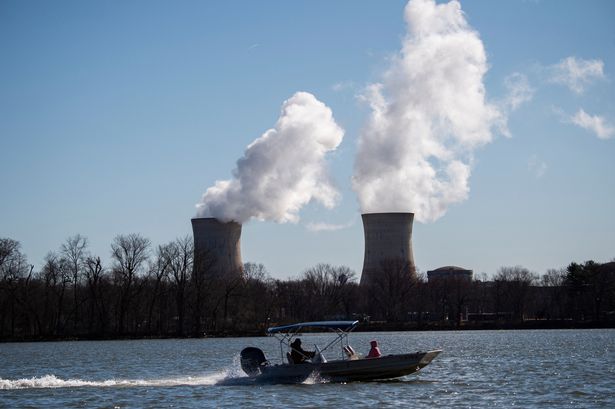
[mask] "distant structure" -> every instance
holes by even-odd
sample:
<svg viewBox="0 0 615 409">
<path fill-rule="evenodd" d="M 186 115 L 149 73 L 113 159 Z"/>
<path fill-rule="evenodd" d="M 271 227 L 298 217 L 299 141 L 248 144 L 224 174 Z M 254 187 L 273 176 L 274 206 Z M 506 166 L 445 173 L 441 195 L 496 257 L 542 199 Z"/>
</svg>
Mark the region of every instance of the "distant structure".
<svg viewBox="0 0 615 409">
<path fill-rule="evenodd" d="M 444 266 L 427 272 L 428 282 L 436 281 L 442 279 L 446 279 L 455 278 L 463 280 L 472 281 L 473 275 L 473 270 L 466 269 L 456 266 Z"/>
<path fill-rule="evenodd" d="M 362 215 L 365 240 L 364 260 L 360 284 L 363 286 L 373 284 L 385 265 L 390 262 L 401 263 L 409 269 L 409 279 L 416 274 L 412 248 L 412 241 L 413 213 L 368 213 Z"/>
<path fill-rule="evenodd" d="M 221 222 L 214 218 L 195 218 L 191 220 L 192 224 L 194 243 L 194 262 L 195 270 L 204 269 L 204 273 L 209 276 L 221 278 L 226 277 L 232 277 L 242 274 L 243 270 L 243 266 L 241 257 L 240 242 L 242 225 L 236 222 Z"/>
</svg>

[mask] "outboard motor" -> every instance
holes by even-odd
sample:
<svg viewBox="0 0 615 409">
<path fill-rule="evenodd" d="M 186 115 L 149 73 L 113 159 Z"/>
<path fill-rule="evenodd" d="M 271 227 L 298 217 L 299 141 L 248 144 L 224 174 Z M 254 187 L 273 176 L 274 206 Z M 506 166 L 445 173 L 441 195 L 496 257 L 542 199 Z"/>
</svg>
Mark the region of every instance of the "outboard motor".
<svg viewBox="0 0 615 409">
<path fill-rule="evenodd" d="M 262 350 L 258 348 L 254 347 L 246 347 L 241 351 L 240 356 L 240 360 L 241 366 L 243 370 L 248 376 L 252 377 L 257 376 L 261 374 L 261 367 L 267 364 L 267 360 Z"/>
</svg>

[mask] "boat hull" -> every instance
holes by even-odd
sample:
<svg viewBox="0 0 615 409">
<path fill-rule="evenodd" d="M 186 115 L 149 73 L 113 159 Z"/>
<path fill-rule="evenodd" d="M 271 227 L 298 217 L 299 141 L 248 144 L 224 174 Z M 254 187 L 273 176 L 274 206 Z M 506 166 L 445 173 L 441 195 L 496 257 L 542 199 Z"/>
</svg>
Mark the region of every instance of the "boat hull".
<svg viewBox="0 0 615 409">
<path fill-rule="evenodd" d="M 329 361 L 325 363 L 314 363 L 270 365 L 262 367 L 261 373 L 255 377 L 261 380 L 285 382 L 300 382 L 312 376 L 316 376 L 327 380 L 344 382 L 355 381 L 361 381 L 396 378 L 414 373 L 427 365 L 442 351 L 433 349 L 433 351 L 405 354 L 389 355 L 371 359 L 341 360 Z"/>
</svg>

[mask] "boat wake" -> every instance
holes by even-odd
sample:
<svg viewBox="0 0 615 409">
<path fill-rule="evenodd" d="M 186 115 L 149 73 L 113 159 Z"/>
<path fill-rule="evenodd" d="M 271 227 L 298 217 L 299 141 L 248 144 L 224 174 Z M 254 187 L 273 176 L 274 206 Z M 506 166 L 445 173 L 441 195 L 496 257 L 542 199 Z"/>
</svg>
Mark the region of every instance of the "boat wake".
<svg viewBox="0 0 615 409">
<path fill-rule="evenodd" d="M 13 380 L 0 378 L 0 390 L 35 389 L 68 388 L 82 388 L 87 387 L 102 388 L 125 387 L 164 387 L 187 386 L 231 386 L 252 385 L 256 383 L 254 378 L 251 378 L 242 373 L 237 364 L 214 373 L 206 374 L 199 376 L 189 376 L 169 378 L 153 379 L 110 379 L 101 381 L 77 379 L 64 379 L 52 374 L 39 377 L 35 377 L 18 379 Z M 327 382 L 314 373 L 302 383 L 307 384 L 313 384 Z"/>
<path fill-rule="evenodd" d="M 26 389 L 47 388 L 68 388 L 91 387 L 161 387 L 184 386 L 216 385 L 220 381 L 227 377 L 225 372 L 215 374 L 199 376 L 194 376 L 163 379 L 112 379 L 100 381 L 94 381 L 78 379 L 62 379 L 52 374 L 39 377 L 26 378 L 13 380 L 5 379 L 0 379 L 0 390 Z"/>
<path fill-rule="evenodd" d="M 256 383 L 254 379 L 246 376 L 236 376 L 232 375 L 227 371 L 222 371 L 217 373 L 200 376 L 194 376 L 160 379 L 112 379 L 100 381 L 96 381 L 77 379 L 62 379 L 52 374 L 39 377 L 25 378 L 13 380 L 0 378 L 0 390 L 37 389 L 70 388 L 82 388 L 87 387 L 102 388 L 125 387 L 164 387 L 187 386 L 231 386 L 252 385 Z M 309 384 L 323 383 L 325 381 L 316 376 L 312 376 L 302 383 Z"/>
<path fill-rule="evenodd" d="M 49 388 L 67 388 L 98 387 L 102 388 L 109 387 L 159 387 L 223 385 L 234 382 L 241 384 L 242 378 L 249 379 L 246 377 L 238 377 L 232 370 L 224 370 L 210 374 L 205 374 L 201 376 L 190 376 L 169 378 L 153 379 L 111 379 L 99 381 L 79 379 L 64 379 L 52 374 L 39 377 L 25 378 L 12 380 L 0 378 L 0 390 L 30 389 Z"/>
<path fill-rule="evenodd" d="M 286 383 L 310 385 L 329 383 L 329 379 L 321 376 L 315 372 L 311 373 L 304 381 L 282 382 L 278 379 L 257 379 L 247 376 L 243 371 L 239 363 L 239 355 L 237 355 L 229 366 L 216 372 L 193 376 L 183 376 L 170 378 L 150 379 L 122 379 L 92 380 L 76 379 L 72 378 L 64 379 L 53 374 L 49 374 L 44 376 L 18 379 L 13 380 L 0 378 L 0 390 L 39 389 L 68 388 L 85 388 L 90 387 L 94 388 L 135 387 L 166 387 L 189 386 L 236 386 L 260 384 L 273 384 Z"/>
</svg>

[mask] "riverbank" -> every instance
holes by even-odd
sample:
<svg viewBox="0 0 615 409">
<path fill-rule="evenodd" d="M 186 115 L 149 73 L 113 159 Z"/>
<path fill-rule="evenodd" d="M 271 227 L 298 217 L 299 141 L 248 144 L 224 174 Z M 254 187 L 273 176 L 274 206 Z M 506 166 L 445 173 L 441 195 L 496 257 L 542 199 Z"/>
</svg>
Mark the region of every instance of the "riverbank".
<svg viewBox="0 0 615 409">
<path fill-rule="evenodd" d="M 615 321 L 599 321 L 547 320 L 526 320 L 521 322 L 463 322 L 459 325 L 453 322 L 425 322 L 419 323 L 415 322 L 397 323 L 378 322 L 362 323 L 353 332 L 393 332 L 416 331 L 470 331 L 493 330 L 519 330 L 570 329 L 596 329 L 615 328 Z M 166 334 L 162 335 L 156 334 L 145 335 L 141 334 L 126 334 L 122 335 L 112 334 L 93 334 L 67 337 L 59 336 L 7 337 L 0 340 L 0 342 L 45 342 L 68 341 L 131 340 L 156 339 L 221 338 L 238 337 L 251 337 L 266 336 L 266 329 L 243 330 L 225 329 L 223 330 L 206 332 L 199 336 L 191 335 L 179 336 L 175 334 Z"/>
</svg>

